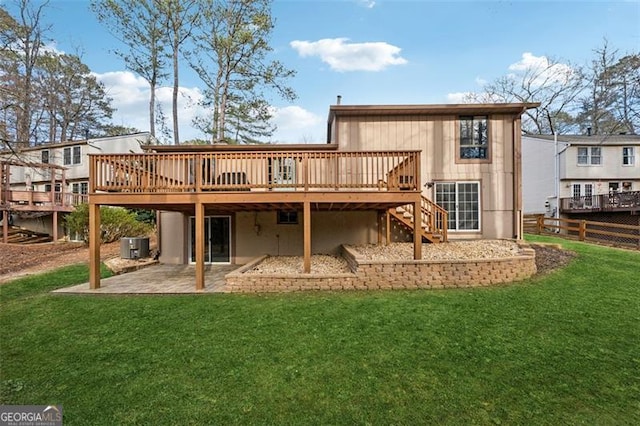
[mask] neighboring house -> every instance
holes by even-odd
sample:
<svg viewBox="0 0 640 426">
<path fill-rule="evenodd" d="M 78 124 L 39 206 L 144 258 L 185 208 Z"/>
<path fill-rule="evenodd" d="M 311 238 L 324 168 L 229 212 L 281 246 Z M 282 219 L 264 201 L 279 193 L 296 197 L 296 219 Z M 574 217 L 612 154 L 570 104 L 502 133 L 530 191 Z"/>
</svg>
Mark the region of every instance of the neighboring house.
<svg viewBox="0 0 640 426">
<path fill-rule="evenodd" d="M 196 263 L 196 289 L 204 288 L 204 264 L 209 263 L 244 263 L 258 255 L 303 255 L 304 272 L 310 272 L 310 253 L 335 253 L 342 244 L 366 244 L 410 237 L 413 242 L 415 259 L 420 259 L 422 240 L 437 242 L 448 239 L 517 238 L 522 237 L 521 176 L 521 114 L 539 104 L 470 104 L 466 105 L 388 105 L 374 106 L 332 105 L 329 111 L 327 143 L 314 145 L 269 145 L 151 146 L 147 154 L 103 154 L 90 156 L 93 171 L 89 184 L 91 288 L 99 288 L 99 237 L 100 205 L 115 205 L 161 210 L 159 217 L 161 262 L 180 264 Z M 420 223 L 419 232 L 413 232 L 414 222 Z"/>
<path fill-rule="evenodd" d="M 558 154 L 564 151 L 568 145 L 560 140 L 556 142 L 553 137 L 549 138 L 530 135 L 522 135 L 522 171 L 523 193 L 523 209 L 525 214 L 544 214 L 550 217 L 554 217 L 557 204 L 556 199 L 556 183 L 558 179 L 558 172 L 555 159 L 557 150 Z"/>
<path fill-rule="evenodd" d="M 151 143 L 150 133 L 146 132 L 136 134 L 57 143 L 47 143 L 14 151 L 0 151 L 0 209 L 3 217 L 10 218 L 13 224 L 34 231 L 49 234 L 56 240 L 64 233 L 62 215 L 74 210 L 74 206 L 87 200 L 90 169 L 87 155 L 93 153 L 142 153 L 142 146 Z M 3 241 L 6 241 L 7 226 L 3 226 Z"/>
<path fill-rule="evenodd" d="M 558 158 L 559 167 L 558 186 L 560 201 L 560 216 L 567 218 L 613 222 L 614 223 L 639 224 L 640 198 L 640 135 L 594 135 L 590 136 L 558 135 L 558 139 L 560 146 Z M 556 193 L 549 185 L 549 178 L 553 176 L 554 150 L 548 149 L 549 145 L 553 146 L 553 136 L 523 136 L 523 171 L 530 170 L 531 174 L 527 173 L 523 174 L 524 196 L 525 204 L 532 203 L 540 204 L 545 202 L 538 192 L 527 190 L 541 185 L 550 197 Z M 539 155 L 524 156 L 525 152 L 537 151 Z M 546 214 L 552 216 L 551 207 Z M 542 207 L 538 206 L 537 211 L 542 211 Z"/>
</svg>

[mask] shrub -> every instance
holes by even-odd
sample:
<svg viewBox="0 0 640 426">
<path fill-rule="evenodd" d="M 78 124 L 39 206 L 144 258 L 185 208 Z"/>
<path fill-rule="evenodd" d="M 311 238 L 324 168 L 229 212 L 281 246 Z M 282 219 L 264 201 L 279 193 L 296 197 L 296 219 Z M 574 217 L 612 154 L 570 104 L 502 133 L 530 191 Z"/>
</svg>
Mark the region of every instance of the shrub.
<svg viewBox="0 0 640 426">
<path fill-rule="evenodd" d="M 135 213 L 120 207 L 100 207 L 101 225 L 101 242 L 106 243 L 116 241 L 124 237 L 131 237 L 146 236 L 151 232 L 153 228 L 150 224 L 138 221 Z M 65 222 L 70 232 L 76 232 L 81 235 L 84 241 L 87 242 L 89 233 L 89 211 L 88 204 L 81 204 L 76 207 L 76 210 L 65 217 Z"/>
</svg>

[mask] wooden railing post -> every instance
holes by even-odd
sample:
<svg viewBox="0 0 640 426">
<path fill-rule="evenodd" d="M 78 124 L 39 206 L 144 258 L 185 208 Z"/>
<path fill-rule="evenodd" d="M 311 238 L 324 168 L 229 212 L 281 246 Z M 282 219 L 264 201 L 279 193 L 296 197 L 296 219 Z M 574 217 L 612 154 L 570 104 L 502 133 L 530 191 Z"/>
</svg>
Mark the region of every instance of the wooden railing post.
<svg viewBox="0 0 640 426">
<path fill-rule="evenodd" d="M 304 186 L 304 190 L 305 192 L 309 190 L 309 177 L 310 179 L 309 170 L 309 157 L 308 153 L 304 153 L 303 156 L 302 164 L 303 172 Z"/>
<path fill-rule="evenodd" d="M 579 224 L 579 239 L 580 241 L 584 241 L 586 237 L 586 222 L 585 220 L 581 220 Z"/>
<path fill-rule="evenodd" d="M 202 179 L 203 169 L 202 154 L 195 154 L 194 161 L 195 192 L 202 192 Z"/>
<path fill-rule="evenodd" d="M 541 234 L 544 226 L 544 216 L 538 216 L 536 219 L 536 232 L 539 236 Z"/>
</svg>

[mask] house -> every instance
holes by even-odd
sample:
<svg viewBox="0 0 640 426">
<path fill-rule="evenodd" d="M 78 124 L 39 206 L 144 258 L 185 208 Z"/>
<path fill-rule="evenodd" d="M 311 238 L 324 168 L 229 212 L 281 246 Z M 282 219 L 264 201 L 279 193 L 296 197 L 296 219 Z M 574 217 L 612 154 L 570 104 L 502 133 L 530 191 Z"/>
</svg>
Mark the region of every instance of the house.
<svg viewBox="0 0 640 426">
<path fill-rule="evenodd" d="M 308 145 L 267 145 L 149 146 L 144 154 L 90 154 L 91 172 L 89 187 L 91 288 L 99 288 L 99 229 L 101 205 L 115 205 L 159 210 L 161 263 L 196 264 L 196 289 L 204 288 L 204 264 L 209 263 L 244 263 L 259 255 L 304 255 L 304 272 L 310 272 L 310 254 L 335 252 L 341 244 L 379 243 L 404 238 L 413 241 L 415 259 L 420 259 L 423 240 L 435 243 L 449 239 L 516 238 L 522 237 L 521 176 L 521 114 L 539 104 L 507 104 L 427 105 L 334 105 L 329 108 L 327 143 Z M 417 232 L 413 232 L 415 222 L 420 224 Z"/>
<path fill-rule="evenodd" d="M 545 214 L 550 217 L 554 217 L 556 205 L 555 196 L 558 177 L 556 157 L 556 151 L 561 154 L 569 144 L 553 138 L 544 138 L 536 136 L 522 135 L 522 171 L 523 193 L 523 206 L 524 214 Z"/>
<path fill-rule="evenodd" d="M 640 150 L 640 135 L 558 135 L 558 156 L 557 189 L 553 188 L 556 178 L 553 172 L 555 153 L 553 136 L 537 135 L 523 137 L 523 172 L 523 186 L 524 190 L 523 197 L 525 205 L 535 205 L 537 210 L 552 216 L 556 204 L 554 200 L 556 189 L 560 198 L 559 213 L 562 218 L 589 220 L 626 224 L 640 224 L 638 213 L 640 209 L 640 161 L 638 157 Z M 550 201 L 549 207 L 545 210 L 545 192 Z"/>
<path fill-rule="evenodd" d="M 93 153 L 142 152 L 142 146 L 150 143 L 152 139 L 148 132 L 121 136 L 94 138 L 86 140 L 57 143 L 47 143 L 14 151 L 0 151 L 0 211 L 3 217 L 3 241 L 7 241 L 7 226 L 10 220 L 15 225 L 34 231 L 51 235 L 55 241 L 65 232 L 62 219 L 63 215 L 74 210 L 74 206 L 87 201 L 89 182 L 89 167 L 88 155 Z"/>
</svg>

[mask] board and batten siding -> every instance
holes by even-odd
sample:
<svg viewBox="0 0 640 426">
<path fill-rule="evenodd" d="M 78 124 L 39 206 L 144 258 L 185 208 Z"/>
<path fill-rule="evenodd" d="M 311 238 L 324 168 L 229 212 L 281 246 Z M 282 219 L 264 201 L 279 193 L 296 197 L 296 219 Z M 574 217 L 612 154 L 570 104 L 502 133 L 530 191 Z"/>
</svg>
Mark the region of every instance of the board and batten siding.
<svg viewBox="0 0 640 426">
<path fill-rule="evenodd" d="M 454 115 L 419 115 L 380 116 L 376 115 L 339 117 L 334 124 L 335 128 L 334 141 L 342 151 L 421 150 L 421 172 L 423 195 L 435 201 L 435 187 L 429 188 L 424 185 L 428 182 L 451 181 L 479 181 L 481 186 L 481 232 L 451 233 L 450 238 L 513 238 L 514 208 L 514 118 L 511 114 L 499 114 L 489 115 L 488 125 L 491 161 L 482 163 L 462 162 L 457 161 L 458 150 L 459 124 L 458 117 Z"/>
</svg>

